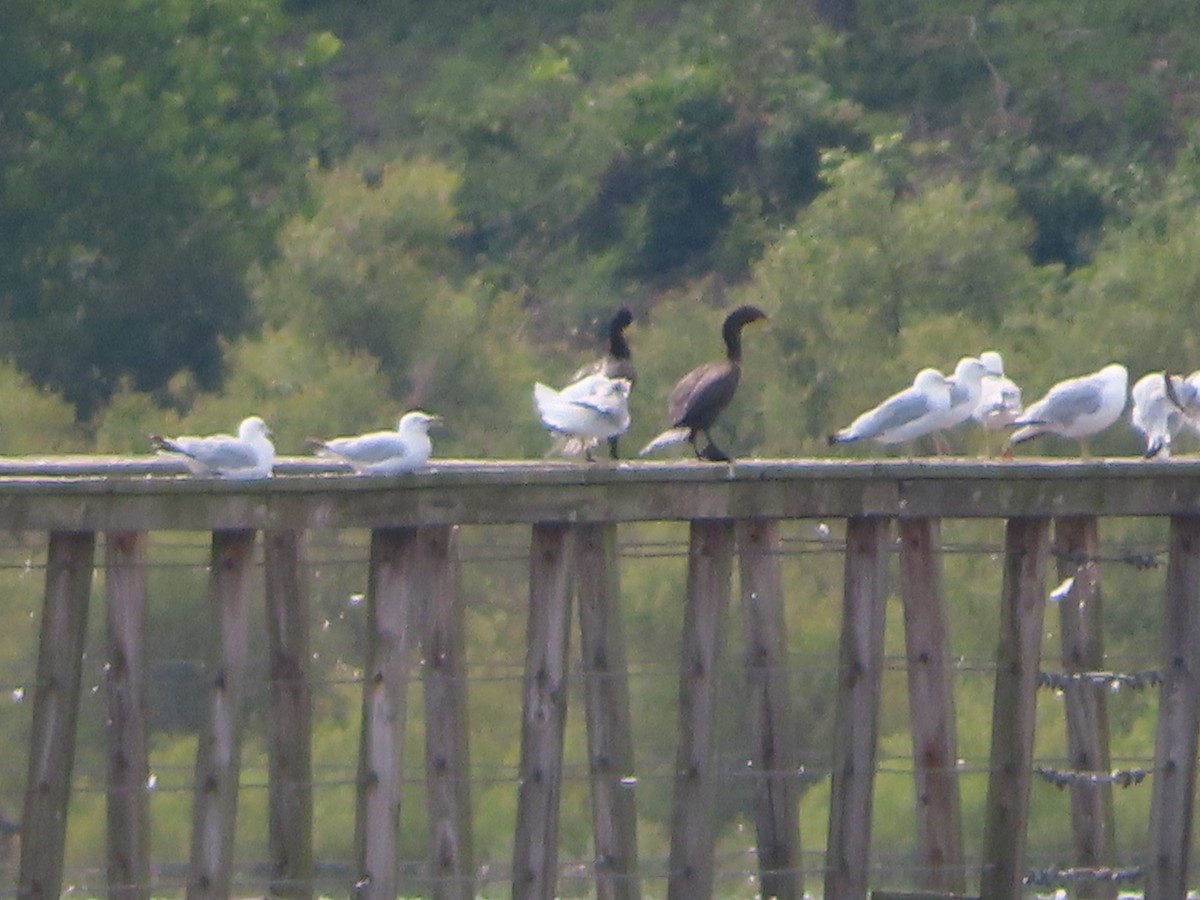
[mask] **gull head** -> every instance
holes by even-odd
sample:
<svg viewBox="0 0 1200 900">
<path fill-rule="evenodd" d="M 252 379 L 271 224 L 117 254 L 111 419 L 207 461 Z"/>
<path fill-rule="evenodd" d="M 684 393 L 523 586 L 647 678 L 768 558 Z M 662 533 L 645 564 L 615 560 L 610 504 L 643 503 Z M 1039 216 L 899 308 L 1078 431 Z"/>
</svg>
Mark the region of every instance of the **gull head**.
<svg viewBox="0 0 1200 900">
<path fill-rule="evenodd" d="M 981 359 L 973 357 L 963 357 L 957 363 L 953 377 L 959 383 L 967 385 L 976 385 L 980 383 L 983 377 L 989 373 L 987 366 Z"/>
<path fill-rule="evenodd" d="M 1000 353 L 988 350 L 980 354 L 979 360 L 984 366 L 988 375 L 996 377 L 1004 377 L 1003 361 Z"/>
<path fill-rule="evenodd" d="M 948 388 L 947 378 L 938 370 L 933 368 L 926 368 L 919 371 L 915 377 L 912 385 L 923 392 L 927 392 L 933 390 Z"/>
<path fill-rule="evenodd" d="M 398 424 L 398 432 L 408 432 L 427 433 L 430 428 L 441 425 L 444 421 L 440 416 L 426 413 L 422 411 L 411 411 L 401 417 Z"/>
<path fill-rule="evenodd" d="M 1102 368 L 1097 374 L 1101 376 L 1105 381 L 1117 384 L 1127 384 L 1128 376 L 1127 370 L 1125 366 L 1117 363 L 1112 363 Z"/>
<path fill-rule="evenodd" d="M 250 440 L 269 437 L 271 433 L 270 429 L 262 418 L 258 416 L 250 416 L 241 422 L 238 429 L 238 437 L 242 440 L 248 441 Z"/>
</svg>

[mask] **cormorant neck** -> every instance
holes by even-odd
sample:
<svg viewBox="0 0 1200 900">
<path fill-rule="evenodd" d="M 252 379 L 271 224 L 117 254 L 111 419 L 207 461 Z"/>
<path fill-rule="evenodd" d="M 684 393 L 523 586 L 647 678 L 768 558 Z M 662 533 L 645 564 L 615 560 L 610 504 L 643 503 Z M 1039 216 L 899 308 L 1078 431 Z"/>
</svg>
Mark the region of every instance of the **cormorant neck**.
<svg viewBox="0 0 1200 900">
<path fill-rule="evenodd" d="M 622 360 L 628 360 L 631 356 L 630 348 L 624 336 L 623 329 L 615 325 L 610 328 L 610 345 L 609 354 L 611 358 Z"/>
<path fill-rule="evenodd" d="M 741 335 L 742 323 L 734 321 L 726 321 L 723 327 L 723 336 L 727 351 L 727 357 L 730 362 L 740 363 L 742 356 L 742 350 Z"/>
</svg>

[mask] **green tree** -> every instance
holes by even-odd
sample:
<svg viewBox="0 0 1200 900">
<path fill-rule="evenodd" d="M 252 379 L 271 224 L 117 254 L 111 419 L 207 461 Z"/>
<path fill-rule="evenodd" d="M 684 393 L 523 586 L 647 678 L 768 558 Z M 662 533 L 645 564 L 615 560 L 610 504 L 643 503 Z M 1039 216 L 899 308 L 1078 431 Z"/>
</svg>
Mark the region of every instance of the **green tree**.
<svg viewBox="0 0 1200 900">
<path fill-rule="evenodd" d="M 1030 308 L 1050 272 L 1038 273 L 1025 253 L 1029 233 L 1013 216 L 1013 192 L 986 179 L 972 186 L 953 179 L 908 185 L 899 197 L 875 155 L 846 158 L 826 173 L 831 185 L 768 252 L 741 293 L 777 313 L 769 330 L 777 343 L 779 374 L 766 388 L 762 415 L 767 452 L 792 454 L 816 451 L 824 434 L 908 383 L 919 368 L 931 365 L 949 372 L 958 357 L 992 348 L 1004 351 L 1005 321 Z"/>
<path fill-rule="evenodd" d="M 177 371 L 188 368 L 204 386 L 216 386 L 220 372 L 220 339 L 238 335 L 249 322 L 249 301 L 243 279 L 249 265 L 271 257 L 279 224 L 306 201 L 306 164 L 328 147 L 334 118 L 320 71 L 339 43 L 326 33 L 299 43 L 284 40 L 278 0 L 171 0 L 150 4 L 129 0 L 11 0 L 0 16 L 0 218 L 0 321 L 3 346 L 38 383 L 59 389 L 86 419 L 125 378 L 137 389 L 158 390 Z"/>
<path fill-rule="evenodd" d="M 471 456 L 511 455 L 542 446 L 531 395 L 535 372 L 524 335 L 529 320 L 519 296 L 468 272 L 451 243 L 460 227 L 451 198 L 458 182 L 455 173 L 438 163 L 418 160 L 387 166 L 367 183 L 357 168 L 339 167 L 315 180 L 322 207 L 312 218 L 296 217 L 282 234 L 282 258 L 264 273 L 256 291 L 259 309 L 270 327 L 293 327 L 317 341 L 329 340 L 339 349 L 376 359 L 394 406 L 386 414 L 390 421 L 398 408 L 422 407 L 445 417 L 446 425 L 438 446 Z"/>
<path fill-rule="evenodd" d="M 1 363 L 0 368 L 0 453 L 7 455 L 59 453 L 79 450 L 84 446 L 85 438 L 83 431 L 75 422 L 73 410 L 60 396 L 31 384 L 26 376 L 9 363 Z"/>
</svg>

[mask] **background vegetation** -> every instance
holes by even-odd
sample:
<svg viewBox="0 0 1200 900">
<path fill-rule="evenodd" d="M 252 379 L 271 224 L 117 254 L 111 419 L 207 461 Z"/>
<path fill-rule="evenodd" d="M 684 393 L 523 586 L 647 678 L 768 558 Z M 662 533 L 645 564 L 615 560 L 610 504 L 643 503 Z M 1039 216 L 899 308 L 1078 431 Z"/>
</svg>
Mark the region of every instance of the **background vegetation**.
<svg viewBox="0 0 1200 900">
<path fill-rule="evenodd" d="M 659 430 L 664 396 L 682 371 L 719 353 L 718 322 L 733 304 L 751 301 L 771 313 L 771 325 L 748 332 L 744 387 L 719 428 L 737 455 L 825 455 L 823 436 L 930 364 L 949 370 L 960 355 L 996 348 L 1030 400 L 1058 379 L 1119 360 L 1132 373 L 1200 368 L 1195 318 L 1200 291 L 1200 42 L 1200 9 L 1190 0 L 817 1 L 814 5 L 768 0 L 733 5 L 701 0 L 556 0 L 525 6 L 487 0 L 160 0 L 10 0 L 0 5 L 0 453 L 146 451 L 146 432 L 227 430 L 252 411 L 269 420 L 281 453 L 298 453 L 306 436 L 381 427 L 416 405 L 446 416 L 440 456 L 539 456 L 548 445 L 529 407 L 533 380 L 559 381 L 599 350 L 601 327 L 619 303 L 636 311 L 632 340 L 640 374 L 629 449 Z M 334 684 L 322 698 L 324 753 L 352 752 L 353 685 L 354 631 L 324 657 Z M 640 635 L 675 634 L 678 571 L 647 561 L 626 583 Z M 164 575 L 165 606 L 154 627 L 165 658 L 191 657 L 187 635 L 203 632 L 201 587 Z M 826 646 L 841 575 L 795 572 L 807 612 L 791 639 L 798 652 Z M 502 570 L 476 574 L 477 639 L 501 649 L 521 627 L 520 605 L 497 611 L 484 598 L 522 595 Z M 984 553 L 947 581 L 964 624 L 990 614 L 996 595 Z M 907 847 L 908 790 L 883 781 L 878 806 L 883 848 Z M 25 562 L 39 551 L 17 544 L 6 620 L 32 618 L 36 585 Z M 501 847 L 511 826 L 507 785 L 480 802 L 480 848 Z M 1141 619 L 1121 612 L 1114 653 L 1144 660 L 1158 638 Z M 964 681 L 960 703 L 964 736 L 987 728 L 986 687 Z M 192 719 L 160 722 L 161 760 L 187 761 Z M 354 619 L 356 586 L 331 579 L 319 597 L 335 623 Z M 163 844 L 186 845 L 186 796 L 157 808 Z M 98 859 L 102 819 L 98 814 L 72 820 L 75 858 Z M 344 851 L 345 803 L 322 806 L 322 839 L 334 854 Z M 1134 756 L 1149 747 L 1148 711 L 1114 720 Z M 1137 438 L 1121 423 L 1092 445 L 1096 453 L 1135 454 Z M 960 628 L 965 657 L 990 657 L 992 629 Z M 800 738 L 819 760 L 826 709 L 811 708 Z M 665 800 L 646 791 L 647 835 L 662 827 Z M 805 801 L 806 835 L 819 836 L 819 784 Z M 0 784 L 2 802 L 14 808 L 23 776 L 18 765 Z M 186 709 L 187 677 L 155 709 Z M 886 722 L 885 744 L 903 752 L 903 722 Z M 1062 821 L 1037 833 L 1039 846 L 1061 846 Z M 11 760 L 23 757 L 17 720 L 4 738 Z M 479 755 L 510 763 L 516 743 L 499 743 Z M 954 435 L 960 452 L 982 453 L 980 434 Z M 16 627 L 5 631 L 15 661 L 30 644 Z M 672 699 L 654 686 L 640 701 L 643 711 Z M 1049 441 L 1033 452 L 1074 454 L 1074 443 Z M 1110 610 L 1147 592 L 1143 575 Z M 730 798 L 727 835 L 745 812 Z M 569 840 L 584 841 L 582 823 L 564 822 Z M 868 446 L 837 451 L 848 456 L 887 453 Z M 1115 539 L 1143 539 L 1130 524 Z"/>
</svg>

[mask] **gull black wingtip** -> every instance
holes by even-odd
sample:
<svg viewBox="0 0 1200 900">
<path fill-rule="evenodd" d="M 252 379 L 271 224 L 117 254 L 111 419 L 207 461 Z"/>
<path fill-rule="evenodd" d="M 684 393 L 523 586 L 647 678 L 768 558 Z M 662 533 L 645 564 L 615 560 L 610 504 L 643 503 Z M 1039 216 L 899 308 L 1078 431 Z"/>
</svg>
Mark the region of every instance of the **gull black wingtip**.
<svg viewBox="0 0 1200 900">
<path fill-rule="evenodd" d="M 1169 371 L 1164 371 L 1162 377 L 1163 377 L 1165 394 L 1168 400 L 1177 408 L 1181 410 L 1185 408 L 1176 391 L 1171 377 Z"/>
</svg>

